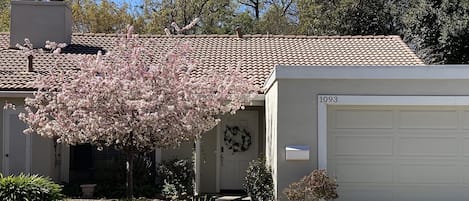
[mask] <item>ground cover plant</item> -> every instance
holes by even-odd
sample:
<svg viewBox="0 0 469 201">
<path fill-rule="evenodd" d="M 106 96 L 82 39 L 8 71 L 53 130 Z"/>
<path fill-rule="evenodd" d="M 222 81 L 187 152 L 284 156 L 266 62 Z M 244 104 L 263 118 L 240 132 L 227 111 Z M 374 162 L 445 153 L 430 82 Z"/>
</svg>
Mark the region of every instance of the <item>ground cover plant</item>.
<svg viewBox="0 0 469 201">
<path fill-rule="evenodd" d="M 180 159 L 176 159 L 174 160 L 166 161 L 161 164 L 158 168 L 158 173 L 162 180 L 163 180 L 162 191 L 163 196 L 170 200 L 189 200 L 193 197 L 194 193 L 194 182 L 195 176 L 194 169 L 192 161 L 188 160 Z"/>
<path fill-rule="evenodd" d="M 64 196 L 62 195 L 61 190 L 61 186 L 53 182 L 48 178 L 43 177 L 36 175 L 22 175 L 16 176 L 0 177 L 0 200 L 5 201 L 55 201 L 62 200 Z"/>
</svg>

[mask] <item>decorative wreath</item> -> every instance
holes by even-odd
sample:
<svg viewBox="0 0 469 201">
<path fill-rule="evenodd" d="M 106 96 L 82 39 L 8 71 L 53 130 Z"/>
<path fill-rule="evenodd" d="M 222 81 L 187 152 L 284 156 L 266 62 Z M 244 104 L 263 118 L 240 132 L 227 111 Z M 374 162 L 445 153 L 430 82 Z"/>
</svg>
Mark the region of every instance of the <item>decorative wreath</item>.
<svg viewBox="0 0 469 201">
<path fill-rule="evenodd" d="M 241 129 L 237 126 L 229 127 L 231 126 L 226 126 L 226 128 L 224 132 L 224 142 L 226 146 L 234 152 L 242 152 L 247 151 L 252 143 L 251 140 L 251 134 L 245 129 Z"/>
</svg>

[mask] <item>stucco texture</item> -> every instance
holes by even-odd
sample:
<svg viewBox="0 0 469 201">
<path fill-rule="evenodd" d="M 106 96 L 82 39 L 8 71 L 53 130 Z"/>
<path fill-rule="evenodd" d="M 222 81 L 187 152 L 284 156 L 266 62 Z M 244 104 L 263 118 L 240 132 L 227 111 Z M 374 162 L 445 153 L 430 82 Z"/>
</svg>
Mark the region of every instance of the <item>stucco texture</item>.
<svg viewBox="0 0 469 201">
<path fill-rule="evenodd" d="M 279 79 L 274 82 L 275 87 L 271 87 L 266 93 L 266 104 L 268 105 L 272 102 L 278 101 L 277 110 L 276 114 L 267 115 L 277 117 L 277 124 L 267 124 L 267 139 L 271 138 L 273 145 L 276 141 L 276 150 L 270 150 L 269 158 L 274 174 L 274 180 L 276 184 L 276 190 L 278 198 L 285 199 L 282 191 L 291 183 L 298 180 L 318 167 L 318 160 L 317 149 L 318 145 L 317 116 L 317 99 L 318 95 L 326 95 L 330 94 L 339 95 L 410 95 L 414 96 L 423 95 L 445 95 L 450 96 L 465 95 L 469 95 L 469 80 L 448 79 L 430 80 L 394 79 L 396 80 L 357 79 Z M 311 149 L 309 161 L 285 161 L 285 147 L 288 145 L 308 145 Z"/>
</svg>

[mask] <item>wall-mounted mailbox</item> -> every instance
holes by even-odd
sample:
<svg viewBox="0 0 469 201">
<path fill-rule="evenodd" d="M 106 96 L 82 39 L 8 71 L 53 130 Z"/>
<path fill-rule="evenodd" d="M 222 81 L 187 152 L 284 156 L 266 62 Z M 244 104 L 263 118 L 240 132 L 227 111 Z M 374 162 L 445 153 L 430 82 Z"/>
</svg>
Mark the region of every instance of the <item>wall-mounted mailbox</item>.
<svg viewBox="0 0 469 201">
<path fill-rule="evenodd" d="M 309 160 L 310 150 L 309 146 L 295 145 L 289 145 L 288 147 L 287 145 L 285 149 L 286 153 L 286 160 Z"/>
</svg>

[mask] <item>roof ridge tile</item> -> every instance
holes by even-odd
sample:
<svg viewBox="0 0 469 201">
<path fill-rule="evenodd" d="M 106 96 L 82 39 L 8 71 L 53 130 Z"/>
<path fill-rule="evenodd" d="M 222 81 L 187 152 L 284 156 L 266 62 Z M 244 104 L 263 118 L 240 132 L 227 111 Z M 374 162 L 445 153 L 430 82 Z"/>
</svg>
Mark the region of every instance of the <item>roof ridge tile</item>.
<svg viewBox="0 0 469 201">
<path fill-rule="evenodd" d="M 245 34 L 242 38 L 284 38 L 291 39 L 289 38 L 312 39 L 379 39 L 383 38 L 398 39 L 402 38 L 398 35 L 300 35 L 270 34 Z M 188 35 L 178 34 L 173 35 L 153 34 L 139 34 L 139 37 L 144 38 L 166 38 L 170 37 L 181 38 L 237 38 L 237 35 L 231 34 L 192 34 Z M 124 35 L 126 34 L 108 33 L 92 33 L 78 32 L 74 32 L 71 36 L 95 36 L 104 37 L 102 36 L 115 37 Z M 9 35 L 9 32 L 0 32 L 0 35 Z"/>
</svg>

